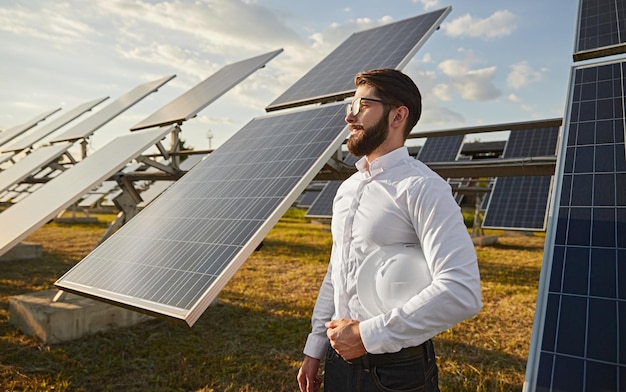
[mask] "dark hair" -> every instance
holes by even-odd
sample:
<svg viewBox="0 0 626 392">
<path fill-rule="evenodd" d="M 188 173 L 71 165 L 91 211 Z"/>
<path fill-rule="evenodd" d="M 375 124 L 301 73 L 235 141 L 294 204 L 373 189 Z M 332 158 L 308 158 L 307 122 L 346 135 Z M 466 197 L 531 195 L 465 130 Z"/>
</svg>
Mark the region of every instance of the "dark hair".
<svg viewBox="0 0 626 392">
<path fill-rule="evenodd" d="M 405 106 L 409 109 L 409 113 L 404 134 L 405 140 L 421 116 L 422 107 L 420 91 L 411 78 L 400 71 L 393 69 L 375 69 L 373 70 L 359 72 L 355 77 L 355 86 L 368 85 L 374 88 L 376 96 L 383 100 L 388 101 L 398 106 Z"/>
</svg>

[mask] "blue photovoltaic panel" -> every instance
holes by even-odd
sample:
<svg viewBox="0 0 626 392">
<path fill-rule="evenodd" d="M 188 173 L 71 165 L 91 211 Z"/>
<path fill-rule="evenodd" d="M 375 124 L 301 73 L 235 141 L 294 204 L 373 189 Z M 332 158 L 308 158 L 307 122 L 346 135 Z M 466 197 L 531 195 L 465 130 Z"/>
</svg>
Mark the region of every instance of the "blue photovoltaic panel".
<svg viewBox="0 0 626 392">
<path fill-rule="evenodd" d="M 414 55 L 436 29 L 451 10 L 451 7 L 442 9 L 353 34 L 325 58 L 269 105 L 265 110 L 270 111 L 312 103 L 341 99 L 353 95 L 355 90 L 354 77 L 358 72 L 378 68 L 390 68 L 401 69 Z"/>
<path fill-rule="evenodd" d="M 452 135 L 454 136 L 433 137 L 429 137 L 419 151 L 417 158 L 424 163 L 437 162 L 444 162 L 455 161 L 463 143 L 464 135 Z"/>
<path fill-rule="evenodd" d="M 332 207 L 335 195 L 339 187 L 343 181 L 337 180 L 333 180 L 328 182 L 308 210 L 305 216 L 311 218 L 332 218 Z"/>
<path fill-rule="evenodd" d="M 623 0 L 580 0 L 579 5 L 577 36 L 574 55 L 574 60 L 577 61 L 618 54 L 626 52 L 626 2 Z"/>
<path fill-rule="evenodd" d="M 192 88 L 157 111 L 139 123 L 130 128 L 133 131 L 152 127 L 169 125 L 176 123 L 180 124 L 185 121 L 193 117 L 204 108 L 235 86 L 255 71 L 265 66 L 265 64 L 282 52 L 284 50 L 280 49 L 275 51 L 261 55 L 225 66 L 214 74 Z"/>
<path fill-rule="evenodd" d="M 626 62 L 622 59 L 609 62 L 573 67 L 571 76 L 568 108 L 557 168 L 552 215 L 549 222 L 525 384 L 527 391 L 626 391 L 626 334 L 622 335 L 626 321 L 626 162 L 624 140 L 624 123 L 626 119 L 624 107 Z"/>
<path fill-rule="evenodd" d="M 88 137 L 100 128 L 150 94 L 156 91 L 176 76 L 172 75 L 140 85 L 136 87 L 98 111 L 93 114 L 74 126 L 51 140 L 52 143 L 66 141 L 73 141 Z"/>
<path fill-rule="evenodd" d="M 552 176 L 530 176 L 514 177 L 498 177 L 495 181 L 486 210 L 482 228 L 527 230 L 532 231 L 544 231 L 546 227 L 549 200 L 552 181 Z M 533 129 L 512 131 L 503 154 L 503 158 L 518 158 L 548 156 L 555 156 L 559 131 L 559 126 Z"/>
<path fill-rule="evenodd" d="M 277 221 L 291 205 L 347 137 L 344 103 L 255 118 L 208 156 L 55 283 L 59 288 L 141 311 L 185 321 L 192 326 Z"/>
</svg>

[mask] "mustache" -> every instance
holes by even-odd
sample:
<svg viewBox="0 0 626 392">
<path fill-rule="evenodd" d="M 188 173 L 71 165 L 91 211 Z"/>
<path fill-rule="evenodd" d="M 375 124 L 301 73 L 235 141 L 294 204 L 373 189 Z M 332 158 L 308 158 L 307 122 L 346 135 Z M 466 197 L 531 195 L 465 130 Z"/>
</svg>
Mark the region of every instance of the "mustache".
<svg viewBox="0 0 626 392">
<path fill-rule="evenodd" d="M 351 131 L 354 130 L 362 130 L 364 129 L 362 125 L 356 124 L 352 124 L 348 126 Z"/>
</svg>

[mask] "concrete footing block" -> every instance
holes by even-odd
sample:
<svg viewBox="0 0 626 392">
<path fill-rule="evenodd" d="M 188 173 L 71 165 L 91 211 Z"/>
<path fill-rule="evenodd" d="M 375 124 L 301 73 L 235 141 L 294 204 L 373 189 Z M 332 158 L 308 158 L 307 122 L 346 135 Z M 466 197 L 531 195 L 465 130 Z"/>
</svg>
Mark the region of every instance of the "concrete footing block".
<svg viewBox="0 0 626 392">
<path fill-rule="evenodd" d="M 7 252 L 0 256 L 0 262 L 5 261 L 28 260 L 34 259 L 41 258 L 43 254 L 43 247 L 41 244 L 28 242 L 21 242 L 16 245 Z"/>
<path fill-rule="evenodd" d="M 476 237 L 471 237 L 473 242 L 475 246 L 487 246 L 491 245 L 496 244 L 498 240 L 498 236 L 474 236 Z"/>
<path fill-rule="evenodd" d="M 60 291 L 56 290 L 49 290 L 9 297 L 9 322 L 22 330 L 25 334 L 38 338 L 44 343 L 53 344 L 72 340 L 103 331 L 134 325 L 154 318 L 153 317 L 123 308 L 69 293 L 63 293 L 59 301 L 53 301 Z"/>
</svg>

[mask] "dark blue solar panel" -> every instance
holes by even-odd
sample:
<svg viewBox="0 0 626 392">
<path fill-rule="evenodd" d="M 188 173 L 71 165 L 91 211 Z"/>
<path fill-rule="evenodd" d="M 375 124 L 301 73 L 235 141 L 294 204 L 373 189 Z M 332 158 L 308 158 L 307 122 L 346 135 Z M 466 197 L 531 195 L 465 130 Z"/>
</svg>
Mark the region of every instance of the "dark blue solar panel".
<svg viewBox="0 0 626 392">
<path fill-rule="evenodd" d="M 546 223 L 552 176 L 526 176 L 524 177 L 499 177 L 495 181 L 486 210 L 482 228 L 490 228 L 528 230 L 544 231 L 546 227 Z M 535 129 L 512 131 L 503 154 L 503 158 L 518 158 L 556 155 L 556 147 L 559 131 L 559 127 L 548 127 Z"/>
<path fill-rule="evenodd" d="M 305 216 L 312 218 L 332 218 L 332 205 L 337 191 L 339 187 L 343 182 L 339 180 L 333 180 L 328 182 L 317 198 L 315 200 L 307 212 Z"/>
<path fill-rule="evenodd" d="M 428 137 L 424 144 L 420 150 L 417 159 L 425 163 L 438 162 L 444 162 L 455 161 L 458 155 L 462 145 L 464 137 L 464 135 L 452 135 L 454 136 Z"/>
<path fill-rule="evenodd" d="M 624 105 L 626 64 L 624 59 L 574 68 L 570 87 L 571 96 L 559 160 L 560 170 L 556 179 L 554 213 L 549 224 L 535 323 L 531 345 L 526 381 L 531 390 L 552 391 L 626 391 L 626 335 L 620 335 L 626 324 L 626 162 L 624 140 L 624 123 L 626 119 Z"/>
<path fill-rule="evenodd" d="M 352 35 L 293 85 L 267 107 L 268 111 L 327 100 L 338 97 L 342 98 L 353 95 L 355 89 L 354 84 L 354 76 L 360 71 L 378 68 L 402 68 L 435 30 L 452 8 L 445 8 L 375 28 L 359 32 Z"/>
<path fill-rule="evenodd" d="M 576 43 L 574 57 L 575 61 L 622 53 L 626 52 L 626 2 L 622 0 L 580 0 L 579 7 L 578 37 Z"/>
</svg>

